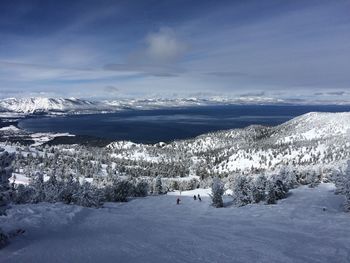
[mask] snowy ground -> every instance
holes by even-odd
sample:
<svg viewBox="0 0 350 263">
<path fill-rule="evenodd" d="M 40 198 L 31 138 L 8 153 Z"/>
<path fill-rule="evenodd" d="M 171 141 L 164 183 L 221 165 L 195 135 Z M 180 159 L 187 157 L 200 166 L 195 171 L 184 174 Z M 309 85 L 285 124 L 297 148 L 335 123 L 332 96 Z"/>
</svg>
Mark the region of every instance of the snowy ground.
<svg viewBox="0 0 350 263">
<path fill-rule="evenodd" d="M 22 227 L 26 229 L 26 233 L 12 240 L 11 244 L 0 251 L 0 263 L 23 262 L 29 263 L 52 262 L 124 262 L 238 262 L 334 262 L 350 262 L 350 215 L 341 211 L 342 197 L 334 195 L 332 184 L 323 184 L 314 190 L 303 186 L 292 191 L 290 196 L 276 205 L 251 205 L 239 208 L 231 207 L 216 209 L 209 206 L 209 198 L 204 196 L 202 202 L 194 201 L 191 196 L 181 196 L 182 205 L 175 205 L 176 195 L 149 197 L 142 199 L 135 199 L 127 203 L 107 204 L 101 209 L 90 209 L 58 204 L 20 205 L 10 209 L 8 217 L 0 217 L 0 225 L 4 228 Z"/>
</svg>

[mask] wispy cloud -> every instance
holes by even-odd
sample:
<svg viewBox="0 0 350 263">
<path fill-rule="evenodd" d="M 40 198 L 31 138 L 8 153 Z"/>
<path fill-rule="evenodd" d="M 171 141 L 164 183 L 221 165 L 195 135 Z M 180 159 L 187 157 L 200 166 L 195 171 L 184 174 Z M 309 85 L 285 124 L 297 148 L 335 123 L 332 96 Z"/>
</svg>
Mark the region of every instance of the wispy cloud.
<svg viewBox="0 0 350 263">
<path fill-rule="evenodd" d="M 143 96 L 147 94 L 169 96 L 175 93 L 179 95 L 200 94 L 221 94 L 227 96 L 278 96 L 298 99 L 330 96 L 341 99 L 349 98 L 350 69 L 350 19 L 348 13 L 350 6 L 349 1 L 288 1 L 284 2 L 268 1 L 224 1 L 216 2 L 203 0 L 200 5 L 192 1 L 184 1 L 180 9 L 177 1 L 156 1 L 152 7 L 148 1 L 122 1 L 116 2 L 74 1 L 62 0 L 51 4 L 28 0 L 17 4 L 0 2 L 0 91 L 2 96 L 20 93 L 36 93 L 93 96 L 99 97 L 109 92 L 114 96 Z"/>
</svg>

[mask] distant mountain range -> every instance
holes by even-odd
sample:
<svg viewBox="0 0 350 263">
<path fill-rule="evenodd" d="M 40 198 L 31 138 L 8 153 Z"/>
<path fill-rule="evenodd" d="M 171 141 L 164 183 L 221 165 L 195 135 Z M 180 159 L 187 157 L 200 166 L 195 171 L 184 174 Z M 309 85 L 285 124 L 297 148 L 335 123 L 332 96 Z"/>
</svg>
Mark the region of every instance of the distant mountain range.
<svg viewBox="0 0 350 263">
<path fill-rule="evenodd" d="M 49 114 L 53 115 L 62 114 L 77 114 L 113 112 L 128 109 L 137 109 L 141 110 L 177 107 L 202 106 L 215 105 L 234 105 L 232 104 L 242 105 L 308 105 L 312 104 L 317 105 L 322 105 L 331 104 L 333 103 L 318 102 L 294 101 L 265 97 L 248 97 L 228 98 L 222 97 L 200 98 L 191 97 L 189 98 L 167 98 L 139 99 L 123 99 L 115 100 L 93 101 L 75 98 L 57 98 L 35 97 L 31 97 L 27 98 L 12 98 L 0 99 L 0 112 L 4 113 L 24 115 L 39 114 Z M 332 104 L 347 105 L 347 103 L 334 103 Z"/>
<path fill-rule="evenodd" d="M 153 109 L 173 107 L 182 107 L 206 105 L 240 104 L 271 104 L 280 103 L 284 101 L 267 98 L 256 98 L 236 99 L 214 98 L 209 99 L 195 98 L 187 98 L 165 99 L 161 98 L 149 99 L 124 99 L 108 101 L 92 101 L 74 98 L 56 98 L 32 97 L 30 98 L 9 98 L 0 100 L 0 111 L 5 112 L 9 112 L 25 114 L 78 114 L 87 113 L 108 112 L 112 112 L 127 109 Z"/>
<path fill-rule="evenodd" d="M 81 112 L 88 111 L 94 109 L 100 109 L 102 105 L 99 103 L 73 98 L 63 99 L 65 98 L 52 98 L 35 97 L 31 98 L 21 98 L 19 99 L 15 98 L 11 98 L 0 100 L 0 110 L 5 111 L 19 113 L 31 114 L 38 113 L 66 113 Z"/>
</svg>

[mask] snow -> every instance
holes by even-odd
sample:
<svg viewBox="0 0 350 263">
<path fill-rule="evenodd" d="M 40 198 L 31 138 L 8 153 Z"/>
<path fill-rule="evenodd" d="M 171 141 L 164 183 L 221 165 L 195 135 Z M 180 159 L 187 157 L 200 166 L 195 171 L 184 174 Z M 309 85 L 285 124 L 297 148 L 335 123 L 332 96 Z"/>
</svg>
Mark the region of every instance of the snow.
<svg viewBox="0 0 350 263">
<path fill-rule="evenodd" d="M 12 125 L 11 125 L 7 127 L 0 128 L 0 131 L 7 131 L 16 132 L 20 130 L 20 129 Z"/>
<path fill-rule="evenodd" d="M 285 130 L 288 132 L 291 132 L 288 130 L 291 126 L 293 134 L 290 135 L 278 140 L 277 143 L 289 143 L 294 141 L 303 140 L 312 140 L 330 137 L 345 135 L 349 134 L 350 128 L 350 112 L 334 113 L 330 113 L 310 112 L 299 117 L 295 118 L 288 122 L 284 124 L 280 125 L 282 131 Z"/>
<path fill-rule="evenodd" d="M 30 135 L 32 136 L 31 137 L 35 143 L 34 142 L 31 146 L 33 147 L 43 145 L 43 144 L 52 140 L 57 137 L 72 137 L 76 136 L 69 133 L 34 133 Z"/>
<path fill-rule="evenodd" d="M 0 116 L 7 117 L 16 116 L 21 117 L 39 112 L 55 115 L 59 115 L 67 113 L 79 114 L 96 112 L 103 113 L 125 110 L 126 109 L 137 109 L 142 110 L 175 107 L 205 106 L 212 105 L 267 105 L 284 103 L 289 101 L 276 98 L 255 96 L 247 97 L 230 97 L 215 96 L 207 98 L 171 98 L 125 99 L 127 98 L 107 101 L 92 101 L 74 98 L 52 98 L 42 97 L 20 98 L 8 98 L 0 100 Z M 310 104 L 310 102 L 305 101 L 304 103 L 300 102 L 299 104 Z M 349 101 L 345 103 L 339 103 L 342 105 L 349 105 Z M 333 101 L 331 104 L 339 104 Z"/>
<path fill-rule="evenodd" d="M 12 177 L 8 180 L 12 183 L 13 182 L 16 184 L 21 184 L 28 185 L 30 181 L 30 178 L 29 178 L 23 174 L 16 173 L 12 173 Z"/>
<path fill-rule="evenodd" d="M 72 98 L 68 99 L 58 98 L 34 97 L 32 98 L 21 98 L 19 99 L 15 98 L 11 98 L 0 100 L 0 107 L 9 111 L 20 113 L 29 113 L 27 114 L 38 112 L 61 111 L 78 110 L 90 108 L 94 105 L 89 101 Z"/>
<path fill-rule="evenodd" d="M 109 203 L 100 209 L 90 209 L 58 204 L 17 205 L 8 211 L 8 217 L 0 217 L 0 225 L 7 230 L 14 228 L 25 228 L 26 232 L 12 240 L 10 245 L 0 251 L 0 262 L 33 262 L 37 263 L 44 262 L 124 262 L 231 262 L 288 262 L 292 263 L 305 262 L 350 262 L 350 224 L 349 215 L 341 211 L 342 196 L 334 195 L 334 186 L 330 184 L 322 184 L 316 188 L 301 187 L 292 191 L 289 197 L 275 205 L 256 204 L 238 208 L 231 206 L 219 209 L 210 206 L 210 199 L 204 196 L 204 190 L 199 190 L 203 195 L 202 202 L 192 200 L 193 192 L 181 196 L 181 205 L 175 205 L 176 196 L 168 195 L 134 199 L 127 203 Z"/>
<path fill-rule="evenodd" d="M 198 189 L 187 191 L 175 191 L 167 193 L 167 195 L 172 196 L 189 196 L 193 197 L 195 195 L 206 196 L 208 197 L 211 192 L 211 189 L 207 188 L 208 189 Z"/>
</svg>

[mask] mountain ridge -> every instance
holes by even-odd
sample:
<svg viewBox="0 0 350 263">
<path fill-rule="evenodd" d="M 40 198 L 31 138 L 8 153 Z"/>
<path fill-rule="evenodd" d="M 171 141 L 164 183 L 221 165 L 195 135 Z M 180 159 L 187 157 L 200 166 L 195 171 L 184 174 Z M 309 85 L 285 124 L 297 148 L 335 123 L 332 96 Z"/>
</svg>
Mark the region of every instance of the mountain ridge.
<svg viewBox="0 0 350 263">
<path fill-rule="evenodd" d="M 129 109 L 144 109 L 144 110 L 179 107 L 202 106 L 229 105 L 308 105 L 310 104 L 302 103 L 296 104 L 285 100 L 266 97 L 246 97 L 228 98 L 222 97 L 200 98 L 193 97 L 185 98 L 148 98 L 130 99 L 122 98 L 118 100 L 103 100 L 97 101 L 75 98 L 60 98 L 38 97 L 30 97 L 26 98 L 12 98 L 0 99 L 0 112 L 5 112 L 22 114 L 26 115 L 39 114 L 47 114 L 51 115 L 60 114 L 73 114 L 96 113 L 114 112 Z"/>
</svg>

